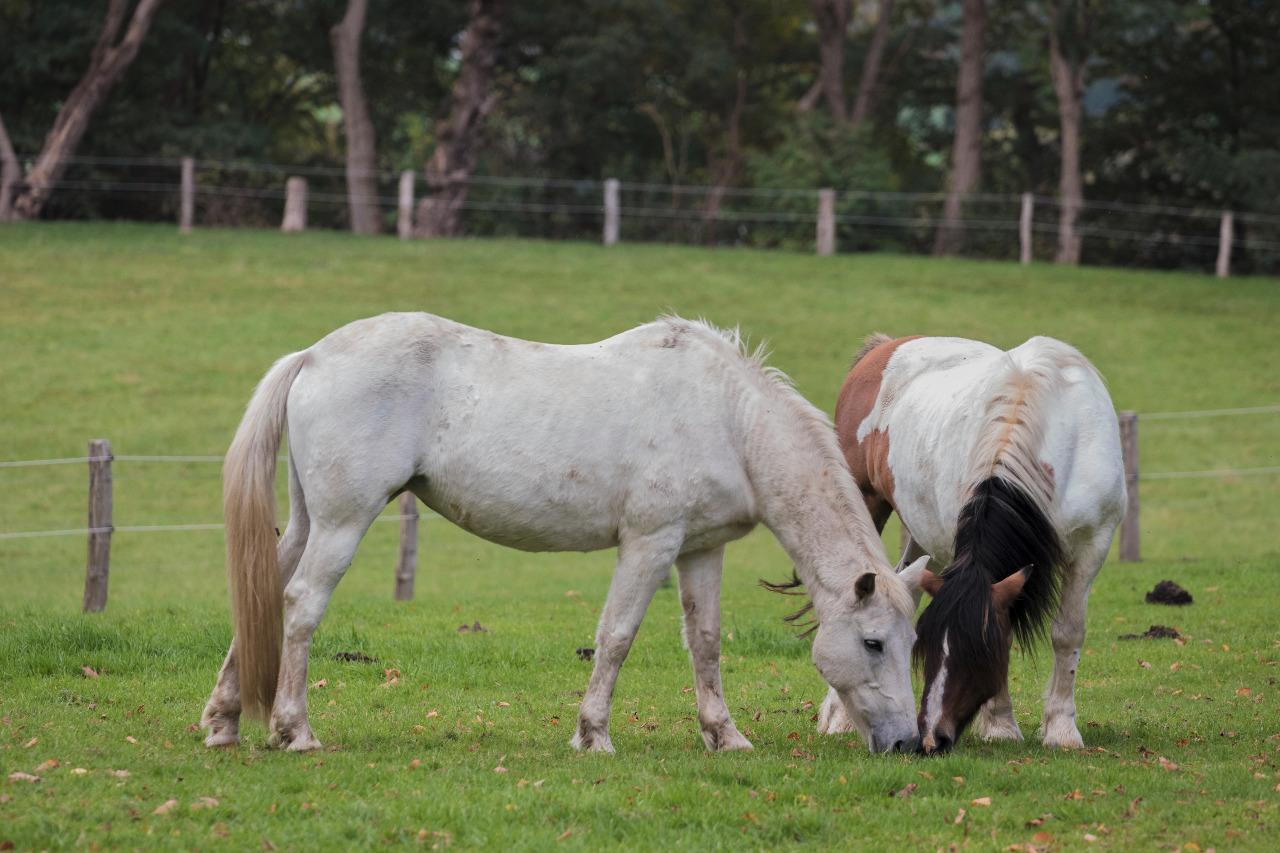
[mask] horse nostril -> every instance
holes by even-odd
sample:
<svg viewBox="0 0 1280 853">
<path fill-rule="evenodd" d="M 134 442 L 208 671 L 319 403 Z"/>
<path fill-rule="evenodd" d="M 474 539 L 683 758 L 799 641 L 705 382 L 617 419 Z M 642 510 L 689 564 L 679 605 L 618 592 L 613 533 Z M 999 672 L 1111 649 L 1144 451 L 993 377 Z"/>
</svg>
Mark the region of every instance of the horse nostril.
<svg viewBox="0 0 1280 853">
<path fill-rule="evenodd" d="M 898 753 L 919 753 L 921 750 L 919 737 L 913 737 L 906 740 L 899 740 L 894 743 L 894 751 Z"/>
<path fill-rule="evenodd" d="M 934 751 L 939 754 L 944 754 L 950 751 L 953 744 L 953 740 L 945 735 L 937 735 L 937 744 Z"/>
</svg>

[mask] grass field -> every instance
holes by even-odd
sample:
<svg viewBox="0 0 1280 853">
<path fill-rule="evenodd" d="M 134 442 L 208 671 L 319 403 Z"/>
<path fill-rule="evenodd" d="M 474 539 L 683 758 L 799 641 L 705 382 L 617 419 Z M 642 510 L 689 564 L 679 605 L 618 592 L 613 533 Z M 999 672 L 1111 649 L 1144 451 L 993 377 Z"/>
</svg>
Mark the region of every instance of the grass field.
<svg viewBox="0 0 1280 853">
<path fill-rule="evenodd" d="M 765 531 L 729 547 L 724 588 L 724 675 L 729 706 L 757 749 L 751 754 L 706 755 L 699 736 L 675 588 L 660 590 L 618 684 L 612 727 L 617 756 L 577 755 L 567 745 L 589 669 L 574 649 L 589 644 L 611 572 L 611 555 L 529 555 L 492 546 L 441 522 L 424 522 L 415 601 L 391 601 L 396 524 L 374 525 L 317 634 L 312 660 L 311 720 L 327 751 L 301 756 L 264 750 L 265 729 L 249 725 L 240 749 L 209 752 L 193 729 L 230 636 L 219 531 L 116 534 L 107 613 L 79 615 L 85 541 L 79 536 L 0 540 L 0 766 L 42 779 L 0 783 L 0 843 L 17 847 L 336 848 L 383 845 L 549 847 L 914 846 L 1276 849 L 1280 844 L 1280 633 L 1277 629 L 1280 475 L 1144 481 L 1142 488 L 1143 564 L 1108 564 L 1095 587 L 1077 696 L 1086 751 L 1050 754 L 1035 743 L 990 746 L 967 736 L 949 758 L 870 757 L 854 739 L 815 736 L 812 716 L 825 691 L 806 649 L 778 620 L 790 603 L 756 589 L 755 579 L 788 574 L 785 556 Z M 774 358 L 809 398 L 829 411 L 851 354 L 867 332 L 957 334 L 1009 346 L 1045 333 L 1077 344 L 1105 374 L 1118 407 L 1147 412 L 1260 405 L 1280 401 L 1280 282 L 877 256 L 821 258 L 782 253 L 498 241 L 402 242 L 323 234 L 203 231 L 184 237 L 163 226 L 63 224 L 0 228 L 0 460 L 83 455 L 88 438 L 109 437 L 117 454 L 221 454 L 254 385 L 272 361 L 352 319 L 389 310 L 426 310 L 507 334 L 567 343 L 598 339 L 672 310 L 768 338 Z M 1142 422 L 1143 472 L 1280 466 L 1280 415 Z M 116 463 L 116 525 L 219 522 L 217 464 Z M 0 469 L 0 533 L 84 526 L 84 466 Z M 1010 685 L 1023 732 L 1034 733 L 1051 656 L 1018 659 Z M 1167 576 L 1193 591 L 1197 603 L 1175 611 L 1143 603 L 1143 592 Z M 1156 623 L 1177 626 L 1187 642 L 1117 640 Z M 362 651 L 377 663 L 339 663 L 338 651 Z M 456 626 L 478 620 L 489 632 L 459 634 Z"/>
</svg>

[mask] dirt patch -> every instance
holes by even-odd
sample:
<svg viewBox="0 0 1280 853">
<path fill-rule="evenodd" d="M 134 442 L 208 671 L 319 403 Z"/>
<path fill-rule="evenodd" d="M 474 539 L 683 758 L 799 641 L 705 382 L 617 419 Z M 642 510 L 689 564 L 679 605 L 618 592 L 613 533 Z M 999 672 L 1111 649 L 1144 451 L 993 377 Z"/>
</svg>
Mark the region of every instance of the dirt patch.
<svg viewBox="0 0 1280 853">
<path fill-rule="evenodd" d="M 1127 634 L 1119 635 L 1117 639 L 1124 640 L 1157 639 L 1179 639 L 1181 636 L 1177 630 L 1171 627 L 1160 625 L 1151 625 L 1147 631 L 1141 634 Z"/>
<path fill-rule="evenodd" d="M 1154 589 L 1146 594 L 1145 599 L 1146 603 L 1173 605 L 1188 605 L 1193 603 L 1193 599 L 1190 593 L 1174 582 L 1169 580 L 1165 580 L 1158 583 Z"/>
<path fill-rule="evenodd" d="M 344 651 L 336 653 L 333 657 L 333 660 L 341 662 L 362 663 L 376 663 L 377 659 L 358 651 Z"/>
</svg>

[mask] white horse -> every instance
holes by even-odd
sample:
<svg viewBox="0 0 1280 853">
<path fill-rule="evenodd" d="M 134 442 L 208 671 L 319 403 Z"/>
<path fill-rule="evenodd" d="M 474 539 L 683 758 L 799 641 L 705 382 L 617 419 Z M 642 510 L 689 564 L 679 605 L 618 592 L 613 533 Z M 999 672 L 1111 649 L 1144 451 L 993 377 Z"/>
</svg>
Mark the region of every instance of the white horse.
<svg viewBox="0 0 1280 853">
<path fill-rule="evenodd" d="M 917 736 L 910 680 L 913 589 L 925 565 L 905 577 L 894 574 L 842 456 L 829 422 L 757 354 L 746 355 L 735 334 L 671 316 L 594 344 L 559 346 L 508 338 L 417 312 L 358 320 L 276 363 L 259 384 L 228 452 L 224 470 L 224 506 L 235 637 L 202 718 L 208 747 L 237 743 L 240 711 L 269 720 L 272 744 L 299 751 L 319 748 L 306 717 L 306 669 L 312 635 L 364 532 L 391 498 L 408 488 L 437 513 L 489 541 L 530 551 L 618 549 L 617 567 L 597 631 L 595 663 L 572 742 L 577 749 L 613 751 L 608 729 L 613 687 L 653 593 L 673 563 L 678 568 L 686 642 L 692 658 L 701 732 L 709 750 L 751 748 L 733 722 L 721 691 L 719 601 L 724 546 L 763 522 L 778 537 L 808 589 L 820 622 L 811 657 L 871 751 L 914 748 Z M 288 428 L 291 517 L 278 545 L 274 533 L 274 471 L 282 430 Z"/>
<path fill-rule="evenodd" d="M 1007 688 L 1008 655 L 1014 635 L 1027 649 L 1052 615 L 1053 672 L 1045 698 L 1042 737 L 1048 747 L 1082 747 L 1075 714 L 1074 683 L 1084 637 L 1087 596 L 1125 511 L 1125 481 L 1115 410 L 1097 370 L 1075 349 L 1052 338 L 1036 337 L 1006 353 L 981 342 L 952 338 L 891 338 L 875 335 L 866 342 L 842 388 L 835 414 L 840 443 L 878 529 L 895 510 L 910 534 L 904 562 L 926 552 L 948 567 L 941 577 L 926 573 L 922 585 L 934 598 L 919 620 L 916 653 L 924 661 L 924 682 L 919 720 L 923 751 L 947 751 L 974 717 L 984 738 L 1021 740 Z M 820 730 L 837 732 L 851 726 L 830 695 L 820 714 Z"/>
</svg>

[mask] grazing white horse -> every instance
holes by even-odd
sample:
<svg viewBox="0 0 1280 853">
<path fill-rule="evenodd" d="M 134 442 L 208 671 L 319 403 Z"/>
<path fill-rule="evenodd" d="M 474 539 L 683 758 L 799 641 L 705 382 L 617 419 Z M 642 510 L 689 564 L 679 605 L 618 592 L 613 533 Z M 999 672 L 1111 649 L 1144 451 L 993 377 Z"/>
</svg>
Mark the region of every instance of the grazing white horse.
<svg viewBox="0 0 1280 853">
<path fill-rule="evenodd" d="M 278 361 L 259 384 L 228 452 L 224 470 L 224 506 L 235 637 L 202 718 L 209 747 L 237 743 L 240 712 L 270 720 L 271 744 L 299 751 L 319 748 L 306 717 L 306 674 L 310 638 L 368 526 L 392 497 L 407 488 L 441 516 L 490 541 L 530 551 L 619 549 L 616 570 L 598 628 L 595 662 L 572 744 L 579 749 L 612 751 L 608 727 L 614 683 L 652 596 L 673 563 L 677 566 L 702 734 L 709 750 L 751 748 L 732 720 L 721 690 L 719 600 L 724 546 L 763 522 L 777 536 L 809 590 L 819 622 L 812 658 L 872 752 L 915 747 L 916 729 L 910 679 L 913 589 L 925 565 L 905 577 L 894 574 L 824 415 L 731 335 L 701 323 L 667 317 L 598 343 L 560 346 L 508 338 L 417 312 L 359 320 Z M 287 428 L 291 517 L 277 545 L 273 480 L 281 432 Z"/>
<path fill-rule="evenodd" d="M 880 335 L 869 338 L 846 378 L 835 412 L 840 443 L 878 529 L 895 510 L 910 534 L 904 562 L 926 553 L 948 567 L 940 577 L 925 573 L 922 586 L 934 598 L 919 620 L 916 655 L 923 659 L 925 680 L 919 717 L 922 750 L 946 752 L 976 714 L 979 733 L 987 739 L 1021 739 L 1008 692 L 1007 671 L 1012 637 L 1028 648 L 1051 617 L 1054 666 L 1044 703 L 1043 742 L 1048 747 L 1082 747 L 1076 722 L 1074 683 L 1085 632 L 1086 596 L 1104 561 L 1125 507 L 1124 472 L 1114 406 L 1096 369 L 1074 348 L 1048 337 L 1036 337 L 1007 352 L 976 341 L 953 338 L 890 338 Z M 829 695 L 820 715 L 820 730 L 837 731 L 850 727 L 841 707 Z"/>
</svg>

